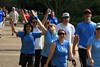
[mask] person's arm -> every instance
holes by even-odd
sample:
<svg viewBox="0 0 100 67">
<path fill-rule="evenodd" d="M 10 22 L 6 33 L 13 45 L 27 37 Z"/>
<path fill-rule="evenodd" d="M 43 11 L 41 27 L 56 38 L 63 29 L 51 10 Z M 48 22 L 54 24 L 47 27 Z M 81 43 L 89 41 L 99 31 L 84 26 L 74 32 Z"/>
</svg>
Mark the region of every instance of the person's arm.
<svg viewBox="0 0 100 67">
<path fill-rule="evenodd" d="M 11 27 L 13 32 L 17 35 L 18 35 L 18 33 L 15 29 L 14 25 L 13 20 L 14 19 L 10 18 Z"/>
<path fill-rule="evenodd" d="M 79 36 L 77 35 L 75 35 L 74 38 L 72 49 L 72 52 L 74 56 L 76 54 L 75 49 L 75 47 L 79 40 Z"/>
<path fill-rule="evenodd" d="M 25 16 L 24 10 L 22 8 L 22 14 L 23 18 L 26 23 L 28 22 L 27 18 Z"/>
<path fill-rule="evenodd" d="M 93 46 L 89 45 L 87 47 L 87 53 L 89 61 L 91 65 L 94 65 L 94 60 L 92 58 L 91 51 L 92 47 Z"/>
<path fill-rule="evenodd" d="M 44 67 L 48 67 L 48 65 L 52 58 L 54 54 L 56 46 L 56 43 L 55 42 L 51 44 L 50 49 L 50 53 L 47 60 L 45 65 L 44 66 Z"/>
<path fill-rule="evenodd" d="M 70 45 L 68 50 L 69 54 L 69 60 L 72 60 L 73 58 L 72 49 L 72 45 Z"/>
<path fill-rule="evenodd" d="M 33 15 L 36 19 L 42 31 L 42 35 L 44 35 L 47 29 L 46 29 L 38 17 L 36 12 L 33 10 L 32 9 L 32 13 Z"/>
<path fill-rule="evenodd" d="M 45 23 L 48 17 L 50 11 L 49 7 L 46 12 L 42 21 L 42 24 L 46 24 Z"/>
</svg>

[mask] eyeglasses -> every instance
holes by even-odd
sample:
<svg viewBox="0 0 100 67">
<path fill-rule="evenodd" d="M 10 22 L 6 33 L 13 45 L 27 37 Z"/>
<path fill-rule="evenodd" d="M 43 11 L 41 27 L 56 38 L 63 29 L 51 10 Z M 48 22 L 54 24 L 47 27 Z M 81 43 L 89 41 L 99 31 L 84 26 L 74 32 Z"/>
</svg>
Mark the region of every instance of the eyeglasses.
<svg viewBox="0 0 100 67">
<path fill-rule="evenodd" d="M 100 30 L 100 28 L 95 29 L 98 30 Z"/>
<path fill-rule="evenodd" d="M 58 35 L 65 35 L 65 33 L 58 33 Z"/>
</svg>

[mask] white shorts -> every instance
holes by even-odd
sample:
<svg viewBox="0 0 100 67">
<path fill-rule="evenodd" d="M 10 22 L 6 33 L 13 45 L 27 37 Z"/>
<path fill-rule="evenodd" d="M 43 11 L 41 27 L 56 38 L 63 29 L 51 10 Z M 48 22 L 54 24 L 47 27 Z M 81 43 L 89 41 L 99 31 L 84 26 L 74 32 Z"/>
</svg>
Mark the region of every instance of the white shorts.
<svg viewBox="0 0 100 67">
<path fill-rule="evenodd" d="M 3 22 L 0 22 L 0 30 L 3 26 Z"/>
</svg>

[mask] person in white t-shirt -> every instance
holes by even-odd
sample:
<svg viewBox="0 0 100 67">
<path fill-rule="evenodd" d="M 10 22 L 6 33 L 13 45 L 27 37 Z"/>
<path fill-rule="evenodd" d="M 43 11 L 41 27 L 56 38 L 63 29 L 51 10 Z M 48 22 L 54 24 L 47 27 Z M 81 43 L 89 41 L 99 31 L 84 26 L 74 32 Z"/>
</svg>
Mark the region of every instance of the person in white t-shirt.
<svg viewBox="0 0 100 67">
<path fill-rule="evenodd" d="M 65 30 L 67 35 L 65 39 L 68 41 L 71 46 L 73 46 L 71 44 L 73 43 L 71 43 L 73 40 L 75 31 L 75 27 L 70 23 L 69 24 L 70 20 L 70 14 L 66 12 L 65 11 L 62 15 L 63 22 L 58 24 L 57 27 L 57 31 L 60 29 L 64 29 Z M 70 58 L 70 54 L 68 57 Z M 69 62 L 68 63 L 69 65 Z"/>
<path fill-rule="evenodd" d="M 69 24 L 70 20 L 70 16 L 69 13 L 65 12 L 64 12 L 62 16 L 63 20 L 63 22 L 58 24 L 57 27 L 57 31 L 62 28 L 63 29 L 66 31 L 67 35 L 66 40 L 69 41 L 70 45 L 71 43 L 72 38 L 73 39 L 75 31 L 75 27 L 70 23 Z"/>
<path fill-rule="evenodd" d="M 35 67 L 39 67 L 40 63 L 41 53 L 43 47 L 42 43 L 43 41 L 41 36 L 40 38 L 36 38 L 35 41 Z M 37 24 L 37 23 L 36 19 L 32 19 L 32 23 L 31 23 L 33 27 L 33 31 L 34 33 L 38 33 L 42 32 Z"/>
<path fill-rule="evenodd" d="M 12 18 L 14 25 L 15 27 L 18 21 L 19 16 L 18 12 L 17 12 L 15 7 L 12 7 L 12 10 L 9 15 L 10 15 L 10 18 Z M 12 34 L 13 36 L 13 31 Z"/>
</svg>

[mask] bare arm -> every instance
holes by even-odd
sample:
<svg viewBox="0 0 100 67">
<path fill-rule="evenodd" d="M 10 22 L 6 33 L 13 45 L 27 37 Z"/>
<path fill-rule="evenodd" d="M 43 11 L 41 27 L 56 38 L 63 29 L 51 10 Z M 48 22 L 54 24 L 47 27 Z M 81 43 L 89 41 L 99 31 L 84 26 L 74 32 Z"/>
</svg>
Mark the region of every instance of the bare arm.
<svg viewBox="0 0 100 67">
<path fill-rule="evenodd" d="M 42 24 L 45 24 L 46 20 L 47 20 L 50 9 L 48 8 L 46 12 L 42 21 Z"/>
<path fill-rule="evenodd" d="M 75 47 L 79 40 L 79 39 L 78 35 L 75 35 L 73 43 L 72 52 L 74 56 L 75 54 Z"/>
<path fill-rule="evenodd" d="M 68 50 L 69 54 L 69 58 L 67 59 L 72 60 L 73 58 L 72 49 L 72 45 L 70 45 Z"/>
<path fill-rule="evenodd" d="M 13 20 L 14 19 L 10 18 L 11 27 L 13 32 L 17 35 L 18 35 L 18 33 L 15 29 L 14 25 Z"/>
<path fill-rule="evenodd" d="M 23 20 L 24 18 L 25 22 L 29 22 L 28 21 L 25 16 L 25 14 L 22 8 L 22 12 Z"/>
<path fill-rule="evenodd" d="M 88 45 L 87 49 L 87 53 L 90 64 L 93 65 L 94 64 L 94 60 L 92 58 L 91 52 L 92 46 L 90 45 Z"/>
<path fill-rule="evenodd" d="M 46 65 L 45 63 L 44 67 L 48 67 L 49 62 L 51 61 L 52 57 L 54 54 L 56 46 L 56 43 L 52 43 L 54 44 L 51 44 L 50 49 L 50 53 L 47 60 Z"/>
<path fill-rule="evenodd" d="M 32 13 L 33 15 L 36 19 L 42 31 L 42 35 L 44 35 L 47 29 L 46 29 L 40 20 L 37 16 L 36 12 L 33 10 L 32 9 Z"/>
</svg>

